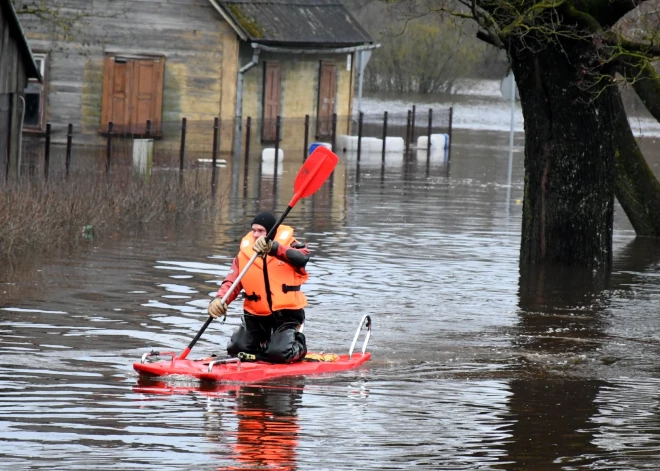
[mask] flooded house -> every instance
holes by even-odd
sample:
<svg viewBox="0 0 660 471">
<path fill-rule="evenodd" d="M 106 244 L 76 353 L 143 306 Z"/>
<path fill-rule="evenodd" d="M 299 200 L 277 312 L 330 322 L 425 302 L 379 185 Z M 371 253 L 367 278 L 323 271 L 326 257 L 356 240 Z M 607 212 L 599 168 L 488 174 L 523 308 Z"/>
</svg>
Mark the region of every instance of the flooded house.
<svg viewBox="0 0 660 471">
<path fill-rule="evenodd" d="M 23 118 L 26 114 L 26 102 L 24 91 L 30 81 L 41 82 L 41 76 L 37 65 L 34 59 L 15 10 L 11 2 L 0 2 L 0 152 L 0 164 L 2 172 L 0 176 L 5 181 L 17 168 L 20 157 L 21 133 Z"/>
<path fill-rule="evenodd" d="M 240 146 L 245 119 L 251 117 L 253 138 L 265 145 L 275 140 L 277 116 L 281 118 L 280 134 L 283 146 L 301 139 L 304 119 L 308 115 L 311 138 L 324 138 L 330 135 L 332 115 L 338 115 L 338 132 L 345 132 L 352 112 L 358 55 L 376 46 L 371 38 L 339 0 L 312 0 L 303 2 L 288 0 L 156 0 L 133 2 L 105 0 L 72 3 L 61 0 L 44 0 L 71 23 L 66 31 L 34 17 L 25 23 L 26 37 L 44 68 L 44 84 L 32 92 L 40 94 L 39 108 L 29 115 L 29 131 L 42 134 L 47 122 L 52 124 L 53 142 L 64 141 L 68 124 L 72 123 L 77 141 L 103 145 L 111 122 L 115 136 L 150 137 L 159 145 L 175 149 L 181 134 L 182 117 L 187 119 L 188 144 L 194 145 L 195 140 L 208 140 L 215 118 L 219 118 L 219 149 L 224 152 Z"/>
</svg>

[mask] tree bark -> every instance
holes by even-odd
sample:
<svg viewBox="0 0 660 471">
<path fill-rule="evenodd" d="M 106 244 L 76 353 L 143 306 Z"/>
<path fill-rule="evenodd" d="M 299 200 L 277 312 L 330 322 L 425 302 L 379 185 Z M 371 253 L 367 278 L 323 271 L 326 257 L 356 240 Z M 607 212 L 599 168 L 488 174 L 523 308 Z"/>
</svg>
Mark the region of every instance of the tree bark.
<svg viewBox="0 0 660 471">
<path fill-rule="evenodd" d="M 660 236 L 660 184 L 645 159 L 631 130 L 622 102 L 619 97 L 620 112 L 616 116 L 615 140 L 616 144 L 616 181 L 615 194 L 637 235 L 655 237 Z"/>
<path fill-rule="evenodd" d="M 540 51 L 532 49 L 528 34 L 523 41 L 513 43 L 509 53 L 520 94 L 525 124 L 525 182 L 520 263 L 522 267 L 548 263 L 562 265 L 605 268 L 611 266 L 615 160 L 614 121 L 618 92 L 615 86 L 607 86 L 597 95 L 580 87 L 579 69 L 574 65 L 582 63 L 585 56 L 592 55 L 591 44 L 587 41 L 565 39 L 561 42 L 544 40 Z"/>
</svg>

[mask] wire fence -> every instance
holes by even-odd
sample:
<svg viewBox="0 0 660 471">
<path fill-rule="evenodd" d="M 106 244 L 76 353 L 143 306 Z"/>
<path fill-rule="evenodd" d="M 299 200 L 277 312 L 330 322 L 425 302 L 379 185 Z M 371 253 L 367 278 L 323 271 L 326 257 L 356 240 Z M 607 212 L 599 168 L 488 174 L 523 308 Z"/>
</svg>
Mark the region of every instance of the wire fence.
<svg viewBox="0 0 660 471">
<path fill-rule="evenodd" d="M 242 159 L 247 167 L 249 161 L 258 156 L 263 158 L 266 152 L 291 160 L 299 159 L 303 162 L 313 147 L 323 145 L 330 147 L 341 157 L 361 159 L 366 156 L 381 156 L 383 163 L 387 155 L 395 154 L 407 158 L 415 154 L 449 161 L 451 157 L 451 145 L 453 109 L 429 109 L 421 113 L 414 108 L 405 112 L 374 114 L 359 113 L 353 116 L 339 116 L 335 114 L 322 118 L 309 117 L 264 119 L 194 120 L 183 119 L 177 122 L 147 123 L 138 131 L 111 123 L 102 130 L 77 129 L 72 125 L 47 125 L 44 134 L 27 136 L 23 139 L 19 170 L 12 173 L 9 168 L 5 169 L 4 181 L 14 178 L 65 178 L 84 173 L 110 174 L 114 168 L 142 165 L 148 160 L 150 169 L 168 169 L 181 171 L 193 168 L 216 168 L 232 156 Z"/>
</svg>

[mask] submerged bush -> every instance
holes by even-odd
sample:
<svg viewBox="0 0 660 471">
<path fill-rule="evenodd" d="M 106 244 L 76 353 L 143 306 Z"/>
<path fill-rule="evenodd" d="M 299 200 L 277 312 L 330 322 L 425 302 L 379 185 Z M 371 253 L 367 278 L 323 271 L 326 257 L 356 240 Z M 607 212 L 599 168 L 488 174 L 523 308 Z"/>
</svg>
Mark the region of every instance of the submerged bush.
<svg viewBox="0 0 660 471">
<path fill-rule="evenodd" d="M 147 182 L 119 172 L 107 179 L 103 176 L 93 175 L 83 175 L 48 183 L 29 180 L 12 183 L 0 189 L 0 258 L 14 258 L 28 252 L 39 253 L 76 244 L 82 239 L 99 236 L 110 231 L 134 230 L 147 224 L 164 225 L 213 216 L 217 200 L 211 196 L 209 188 L 186 182 L 181 183 L 175 178 L 160 178 Z"/>
</svg>

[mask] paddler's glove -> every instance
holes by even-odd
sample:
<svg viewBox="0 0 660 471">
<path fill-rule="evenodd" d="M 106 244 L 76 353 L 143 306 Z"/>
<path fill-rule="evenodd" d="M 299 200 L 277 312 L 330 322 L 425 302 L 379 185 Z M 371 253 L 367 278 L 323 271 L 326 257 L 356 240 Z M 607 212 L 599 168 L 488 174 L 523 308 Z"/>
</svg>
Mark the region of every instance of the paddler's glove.
<svg viewBox="0 0 660 471">
<path fill-rule="evenodd" d="M 255 242 L 253 246 L 253 250 L 262 257 L 268 254 L 271 250 L 273 245 L 273 241 L 267 241 L 265 236 L 260 236 Z"/>
<path fill-rule="evenodd" d="M 221 317 L 226 315 L 228 306 L 225 302 L 222 302 L 222 298 L 218 297 L 211 301 L 208 307 L 208 312 L 211 317 L 216 318 Z"/>
</svg>

